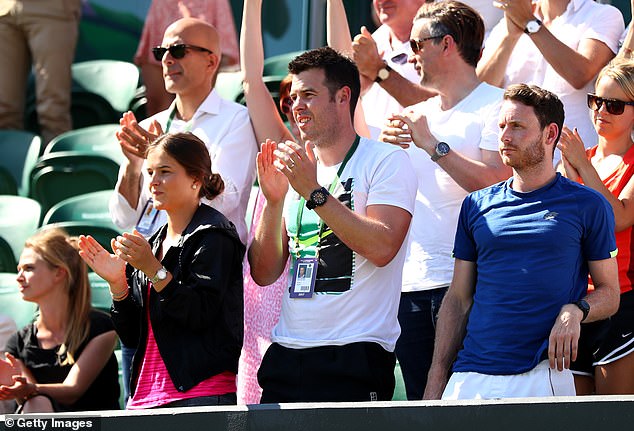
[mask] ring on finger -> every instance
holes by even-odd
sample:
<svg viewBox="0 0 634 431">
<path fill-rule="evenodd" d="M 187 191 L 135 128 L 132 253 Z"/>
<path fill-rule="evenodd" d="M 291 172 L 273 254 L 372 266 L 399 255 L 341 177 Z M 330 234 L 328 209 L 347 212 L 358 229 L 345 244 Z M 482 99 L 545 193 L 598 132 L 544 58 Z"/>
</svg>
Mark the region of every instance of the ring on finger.
<svg viewBox="0 0 634 431">
<path fill-rule="evenodd" d="M 295 162 L 294 164 L 293 160 L 289 160 L 288 164 L 287 164 L 289 168 L 289 169 L 293 169 L 295 166 Z"/>
</svg>

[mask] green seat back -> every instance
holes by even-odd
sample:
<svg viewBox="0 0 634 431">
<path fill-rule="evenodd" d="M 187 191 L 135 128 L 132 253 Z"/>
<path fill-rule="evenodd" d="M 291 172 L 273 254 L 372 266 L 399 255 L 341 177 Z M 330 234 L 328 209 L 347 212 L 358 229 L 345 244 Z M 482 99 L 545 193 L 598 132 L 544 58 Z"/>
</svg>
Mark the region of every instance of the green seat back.
<svg viewBox="0 0 634 431">
<path fill-rule="evenodd" d="M 30 181 L 30 173 L 38 158 L 41 148 L 41 137 L 29 132 L 16 130 L 0 130 L 0 167 L 4 168 L 14 179 L 17 193 L 21 196 L 28 196 Z"/>
<path fill-rule="evenodd" d="M 15 256 L 13 250 L 8 242 L 1 237 L 0 238 L 0 272 L 10 272 L 16 270 L 17 264 Z"/>
<path fill-rule="evenodd" d="M 17 275 L 14 273 L 0 273 L 0 310 L 6 315 L 12 318 L 15 322 L 18 328 L 21 328 L 28 324 L 34 319 L 38 307 L 35 303 L 24 301 L 21 296 L 16 279 Z"/>
<path fill-rule="evenodd" d="M 91 289 L 91 303 L 93 307 L 105 312 L 109 314 L 112 302 L 112 298 L 110 294 L 109 286 L 107 282 L 94 272 L 89 272 L 88 276 L 89 278 Z"/>
<path fill-rule="evenodd" d="M 108 203 L 113 192 L 111 189 L 89 193 L 69 198 L 62 201 L 54 205 L 45 215 L 42 224 L 48 224 L 67 221 L 81 221 L 87 223 L 97 223 L 111 226 L 113 230 L 117 230 L 116 226 L 112 222 L 110 217 Z"/>
<path fill-rule="evenodd" d="M 110 158 L 102 155 L 78 151 L 61 151 L 42 155 L 32 172 L 31 187 L 31 196 L 41 203 L 44 214 L 54 205 L 65 199 L 91 192 L 103 190 L 112 190 L 116 184 L 119 168 L 119 164 Z"/>
<path fill-rule="evenodd" d="M 128 110 L 130 103 L 135 95 L 139 79 L 139 71 L 136 65 L 128 62 L 113 60 L 93 60 L 82 62 L 72 64 L 72 74 L 74 91 L 85 91 L 96 94 L 107 100 L 115 111 L 122 113 Z"/>
<path fill-rule="evenodd" d="M 288 66 L 289 62 L 297 56 L 303 53 L 305 51 L 294 51 L 286 53 L 269 57 L 264 60 L 264 64 L 263 73 L 264 76 L 277 75 L 281 75 L 286 76 L 288 73 Z"/>
<path fill-rule="evenodd" d="M 57 136 L 45 147 L 44 154 L 65 151 L 79 151 L 87 153 L 92 153 L 105 156 L 119 163 L 123 162 L 125 157 L 122 152 L 115 133 L 121 127 L 117 124 L 105 124 L 86 127 L 70 131 Z"/>
<path fill-rule="evenodd" d="M 44 225 L 39 229 L 42 230 L 57 227 L 65 230 L 70 236 L 90 235 L 106 249 L 107 251 L 112 252 L 110 241 L 121 233 L 117 230 L 113 229 L 110 225 L 97 222 L 71 221 L 66 221 L 64 222 L 57 222 Z"/>
<path fill-rule="evenodd" d="M 4 195 L 6 196 L 0 196 L 0 235 L 10 246 L 13 251 L 16 263 L 18 261 L 26 239 L 35 233 L 39 224 L 41 212 L 41 207 L 39 203 L 33 199 L 17 196 Z"/>
<path fill-rule="evenodd" d="M 243 93 L 242 76 L 241 72 L 220 72 L 217 76 L 215 88 L 219 95 L 226 100 L 238 102 Z"/>
</svg>

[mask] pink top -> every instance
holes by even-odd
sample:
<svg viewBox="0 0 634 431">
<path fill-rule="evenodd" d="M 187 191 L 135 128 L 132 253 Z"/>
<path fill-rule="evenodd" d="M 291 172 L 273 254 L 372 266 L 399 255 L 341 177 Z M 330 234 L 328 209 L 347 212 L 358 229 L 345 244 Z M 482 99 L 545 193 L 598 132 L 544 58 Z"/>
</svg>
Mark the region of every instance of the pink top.
<svg viewBox="0 0 634 431">
<path fill-rule="evenodd" d="M 237 65 L 239 61 L 238 40 L 233 16 L 229 0 L 153 0 L 148 11 L 142 33 L 134 60 L 135 64 L 140 65 L 147 63 L 160 64 L 153 57 L 151 51 L 153 47 L 161 45 L 164 33 L 167 27 L 174 22 L 184 17 L 198 18 L 208 22 L 216 28 L 220 39 L 222 54 L 225 58 L 225 65 Z"/>
<path fill-rule="evenodd" d="M 148 334 L 145 354 L 133 396 L 128 402 L 127 409 L 144 409 L 156 407 L 180 400 L 200 397 L 220 395 L 236 392 L 236 374 L 226 371 L 206 379 L 186 392 L 177 391 L 168 373 L 167 369 L 158 349 L 149 317 L 149 307 L 147 314 L 148 324 Z M 151 285 L 148 288 L 148 304 Z"/>
<path fill-rule="evenodd" d="M 250 268 L 246 254 L 243 263 L 244 285 L 244 336 L 242 352 L 239 360 L 238 385 L 237 394 L 238 404 L 259 404 L 262 391 L 258 383 L 257 374 L 264 354 L 271 343 L 270 339 L 273 327 L 278 323 L 283 293 L 287 287 L 288 261 L 279 279 L 269 286 L 258 286 L 250 275 Z M 262 215 L 265 199 L 262 194 L 258 191 L 249 238 L 251 242 L 256 228 Z"/>
</svg>

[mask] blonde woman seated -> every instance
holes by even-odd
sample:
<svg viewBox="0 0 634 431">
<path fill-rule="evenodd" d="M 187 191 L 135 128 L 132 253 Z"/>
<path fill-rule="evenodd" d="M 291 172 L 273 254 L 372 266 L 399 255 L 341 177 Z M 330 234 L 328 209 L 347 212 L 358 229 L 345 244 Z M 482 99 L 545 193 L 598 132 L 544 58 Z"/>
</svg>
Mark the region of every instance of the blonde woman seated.
<svg viewBox="0 0 634 431">
<path fill-rule="evenodd" d="M 86 266 L 79 256 L 74 239 L 69 238 L 65 232 L 57 229 L 51 229 L 40 232 L 27 240 L 18 265 L 17 286 L 22 294 L 23 300 L 36 303 L 39 308 L 39 314 L 34 321 L 14 334 L 7 343 L 5 360 L 0 360 L 0 400 L 14 399 L 23 413 L 36 412 L 98 410 L 119 409 L 119 391 L 117 362 L 113 352 L 116 344 L 116 334 L 109 316 L 91 308 L 89 283 Z"/>
</svg>

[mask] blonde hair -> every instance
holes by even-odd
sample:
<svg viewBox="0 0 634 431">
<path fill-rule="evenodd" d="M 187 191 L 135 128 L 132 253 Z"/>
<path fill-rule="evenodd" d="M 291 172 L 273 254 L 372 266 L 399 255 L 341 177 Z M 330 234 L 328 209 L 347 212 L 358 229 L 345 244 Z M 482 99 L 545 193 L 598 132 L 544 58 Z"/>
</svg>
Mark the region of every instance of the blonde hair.
<svg viewBox="0 0 634 431">
<path fill-rule="evenodd" d="M 57 354 L 61 365 L 71 365 L 75 363 L 76 359 L 75 355 L 82 342 L 88 337 L 90 328 L 91 295 L 88 277 L 87 266 L 80 257 L 78 251 L 77 238 L 71 237 L 62 229 L 51 228 L 40 231 L 26 241 L 25 248 L 29 248 L 39 255 L 50 267 L 63 269 L 67 275 L 65 287 L 69 300 L 69 307 L 64 341 Z"/>
<path fill-rule="evenodd" d="M 628 97 L 630 101 L 634 101 L 634 60 L 618 57 L 610 61 L 599 73 L 595 85 L 596 86 L 603 77 L 608 77 L 614 80 Z"/>
</svg>

